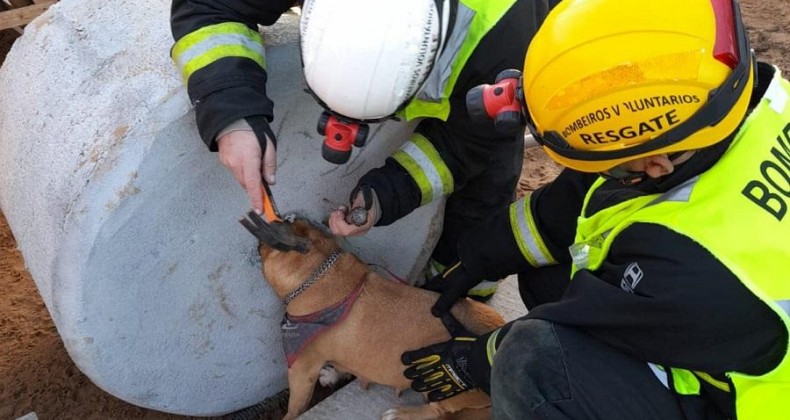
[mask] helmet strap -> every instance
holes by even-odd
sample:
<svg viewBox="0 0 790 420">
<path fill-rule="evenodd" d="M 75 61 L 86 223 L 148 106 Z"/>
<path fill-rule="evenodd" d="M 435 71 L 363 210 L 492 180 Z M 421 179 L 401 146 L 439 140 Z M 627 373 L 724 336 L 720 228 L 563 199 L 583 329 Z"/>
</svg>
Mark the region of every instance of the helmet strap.
<svg viewBox="0 0 790 420">
<path fill-rule="evenodd" d="M 605 172 L 599 174 L 606 179 L 612 180 L 616 180 L 624 185 L 632 185 L 643 181 L 646 176 L 647 178 L 647 173 L 643 171 L 637 172 L 629 171 L 622 168 L 622 165 L 618 165 Z M 672 165 L 676 167 L 688 161 L 695 152 L 694 150 L 688 150 L 668 154 L 667 157 L 672 164 Z"/>
<path fill-rule="evenodd" d="M 448 40 L 452 33 L 457 15 L 458 4 L 458 0 L 434 0 L 440 20 L 440 42 L 438 51 L 435 57 L 435 62 L 437 61 L 443 52 Z"/>
<path fill-rule="evenodd" d="M 633 172 L 624 169 L 619 165 L 612 168 L 605 172 L 601 172 L 600 175 L 604 178 L 608 180 L 614 180 L 624 185 L 632 185 L 640 182 L 647 176 L 646 172 Z"/>
</svg>

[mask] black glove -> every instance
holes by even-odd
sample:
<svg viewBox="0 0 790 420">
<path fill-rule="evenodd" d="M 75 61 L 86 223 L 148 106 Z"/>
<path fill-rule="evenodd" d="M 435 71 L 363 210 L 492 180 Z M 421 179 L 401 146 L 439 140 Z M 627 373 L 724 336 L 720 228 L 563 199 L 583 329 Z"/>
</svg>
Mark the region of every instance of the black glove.
<svg viewBox="0 0 790 420">
<path fill-rule="evenodd" d="M 416 350 L 403 353 L 401 362 L 408 367 L 403 373 L 406 378 L 412 380 L 411 388 L 418 392 L 427 392 L 428 400 L 432 402 L 440 401 L 478 386 L 469 370 L 469 364 L 477 361 L 470 360 L 470 354 L 478 337 L 456 337 L 451 340 L 429 346 Z"/>
<path fill-rule="evenodd" d="M 368 223 L 368 216 L 374 206 L 373 213 L 374 217 L 378 219 L 380 214 L 380 210 L 377 199 L 373 190 L 369 185 L 362 185 L 358 184 L 352 191 L 350 194 L 348 211 L 346 217 L 346 222 L 358 226 L 362 226 Z M 355 206 L 357 199 L 361 194 L 362 200 L 362 206 Z"/>
<path fill-rule="evenodd" d="M 481 280 L 467 271 L 460 261 L 448 268 L 442 273 L 431 278 L 422 288 L 442 293 L 437 301 L 432 307 L 431 311 L 434 316 L 439 317 L 449 312 L 454 303 L 459 299 L 467 294 L 469 290 L 476 286 Z"/>
<path fill-rule="evenodd" d="M 262 159 L 265 152 L 267 147 L 266 137 L 269 137 L 276 150 L 277 144 L 277 140 L 270 126 L 266 117 L 262 115 L 247 116 L 245 119 L 252 129 L 258 140 L 261 148 L 261 155 Z"/>
</svg>

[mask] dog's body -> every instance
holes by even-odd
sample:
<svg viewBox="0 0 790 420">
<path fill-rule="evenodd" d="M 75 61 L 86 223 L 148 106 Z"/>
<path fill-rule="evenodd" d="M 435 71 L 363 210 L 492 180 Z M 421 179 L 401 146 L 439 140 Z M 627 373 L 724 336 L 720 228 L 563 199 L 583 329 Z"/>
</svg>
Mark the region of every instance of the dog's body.
<svg viewBox="0 0 790 420">
<path fill-rule="evenodd" d="M 386 279 L 374 272 L 354 255 L 346 253 L 313 285 L 293 299 L 286 307 L 289 316 L 301 316 L 315 313 L 340 302 L 354 291 L 363 282 L 362 290 L 342 321 L 316 336 L 301 352 L 288 370 L 290 397 L 287 419 L 295 418 L 306 409 L 320 371 L 326 363 L 330 363 L 338 370 L 351 373 L 364 381 L 392 386 L 397 390 L 407 389 L 410 383 L 403 375 L 401 353 L 451 339 L 450 335 L 440 320 L 431 315 L 430 309 L 439 294 Z M 325 260 L 332 251 L 340 248 L 335 240 L 302 220 L 292 224 L 292 231 L 297 237 L 306 238 L 309 244 L 307 253 L 277 251 L 263 243 L 260 249 L 264 275 L 279 296 L 283 297 L 301 285 Z M 466 408 L 486 407 L 490 405 L 488 396 L 476 389 L 437 403 L 415 407 L 403 407 L 388 411 L 383 418 L 390 419 L 431 419 Z M 474 333 L 486 333 L 504 324 L 502 317 L 488 306 L 466 299 L 455 305 L 451 313 L 467 328 Z"/>
</svg>

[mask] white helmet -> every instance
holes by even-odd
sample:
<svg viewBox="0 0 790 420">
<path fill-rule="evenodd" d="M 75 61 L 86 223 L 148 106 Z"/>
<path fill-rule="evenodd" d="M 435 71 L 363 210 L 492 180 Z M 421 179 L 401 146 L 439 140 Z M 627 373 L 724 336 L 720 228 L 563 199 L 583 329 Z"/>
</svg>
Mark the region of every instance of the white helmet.
<svg viewBox="0 0 790 420">
<path fill-rule="evenodd" d="M 449 21 L 449 0 L 306 0 L 303 5 L 300 25 L 303 72 L 308 86 L 321 104 L 333 113 L 351 119 L 363 121 L 374 121 L 392 116 L 416 94 L 431 70 L 439 54 Z"/>
</svg>

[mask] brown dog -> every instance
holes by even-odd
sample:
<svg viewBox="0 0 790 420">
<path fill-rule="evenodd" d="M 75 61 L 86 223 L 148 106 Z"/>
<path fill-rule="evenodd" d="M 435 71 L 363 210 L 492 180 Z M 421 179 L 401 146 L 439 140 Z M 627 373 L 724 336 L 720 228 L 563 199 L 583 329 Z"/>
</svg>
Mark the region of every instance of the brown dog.
<svg viewBox="0 0 790 420">
<path fill-rule="evenodd" d="M 401 353 L 451 339 L 443 323 L 431 314 L 430 309 L 438 297 L 437 293 L 405 285 L 383 278 L 352 254 L 342 252 L 334 238 L 304 220 L 267 224 L 254 213 L 249 213 L 250 220 L 241 220 L 242 224 L 262 241 L 259 250 L 263 264 L 263 274 L 279 297 L 287 301 L 286 312 L 290 320 L 309 319 L 328 308 L 333 309 L 339 320 L 330 327 L 323 328 L 302 346 L 297 357 L 290 354 L 288 374 L 290 397 L 286 419 L 294 419 L 306 409 L 322 367 L 329 362 L 339 371 L 353 374 L 362 381 L 392 386 L 398 391 L 408 388 L 410 383 L 403 375 Z M 435 419 L 466 408 L 481 408 L 490 406 L 489 397 L 479 390 L 473 390 L 439 402 L 413 407 L 400 407 L 387 411 L 382 418 L 387 420 L 402 419 Z M 483 304 L 468 299 L 457 302 L 451 313 L 471 332 L 481 334 L 505 324 L 503 318 L 491 308 Z"/>
</svg>

